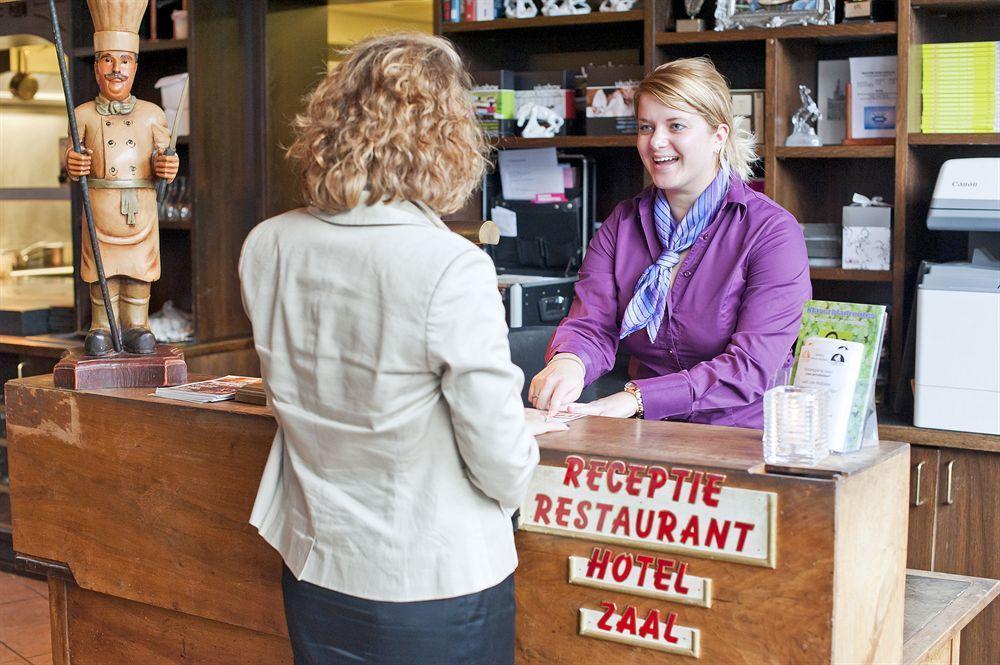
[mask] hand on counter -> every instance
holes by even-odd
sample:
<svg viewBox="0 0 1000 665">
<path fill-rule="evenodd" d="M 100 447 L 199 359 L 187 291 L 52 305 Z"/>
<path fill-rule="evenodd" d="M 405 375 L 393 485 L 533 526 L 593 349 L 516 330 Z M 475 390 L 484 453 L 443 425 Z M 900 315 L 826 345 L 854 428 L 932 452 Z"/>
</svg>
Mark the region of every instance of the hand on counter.
<svg viewBox="0 0 1000 665">
<path fill-rule="evenodd" d="M 525 417 L 527 426 L 530 433 L 534 436 L 550 432 L 563 431 L 567 431 L 569 428 L 567 424 L 561 421 L 552 419 L 541 411 L 529 408 L 525 408 Z"/>
<path fill-rule="evenodd" d="M 575 403 L 568 405 L 567 410 L 571 413 L 620 418 L 632 418 L 638 410 L 638 403 L 634 395 L 623 391 L 588 403 Z"/>
<path fill-rule="evenodd" d="M 532 380 L 528 392 L 529 400 L 537 409 L 546 410 L 549 417 L 563 410 L 580 396 L 583 390 L 585 370 L 582 361 L 573 354 L 564 353 L 556 355 Z"/>
</svg>

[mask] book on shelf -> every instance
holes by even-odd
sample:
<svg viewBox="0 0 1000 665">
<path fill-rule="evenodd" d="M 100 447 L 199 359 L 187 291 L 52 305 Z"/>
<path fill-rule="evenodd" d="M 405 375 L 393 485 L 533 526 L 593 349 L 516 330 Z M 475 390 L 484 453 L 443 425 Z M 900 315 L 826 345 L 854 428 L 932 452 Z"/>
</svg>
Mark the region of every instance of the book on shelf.
<svg viewBox="0 0 1000 665">
<path fill-rule="evenodd" d="M 792 376 L 794 385 L 817 382 L 816 368 L 810 368 L 811 377 L 807 377 L 805 371 L 800 378 L 800 367 L 804 367 L 802 353 L 807 341 L 812 339 L 842 341 L 863 344 L 863 349 L 840 351 L 846 362 L 848 354 L 858 354 L 859 365 L 850 402 L 850 414 L 842 430 L 831 428 L 832 432 L 843 431 L 840 441 L 831 440 L 831 449 L 841 452 L 851 452 L 860 449 L 864 442 L 878 435 L 874 419 L 874 397 L 879 364 L 887 318 L 886 306 L 811 300 L 804 304 L 802 321 L 797 341 Z M 830 384 L 835 387 L 847 379 L 842 374 L 835 382 L 831 372 Z M 835 370 L 847 374 L 847 367 Z M 815 346 L 821 350 L 827 350 L 827 346 Z"/>
<path fill-rule="evenodd" d="M 261 378 L 230 375 L 219 378 L 189 383 L 176 386 L 160 387 L 155 390 L 155 395 L 159 397 L 197 403 L 208 403 L 234 399 L 238 390 L 247 386 L 258 385 L 262 386 Z"/>
<path fill-rule="evenodd" d="M 922 133 L 987 133 L 1000 131 L 1000 42 L 977 42 L 969 43 L 921 44 L 921 97 L 922 104 L 921 129 Z"/>
</svg>

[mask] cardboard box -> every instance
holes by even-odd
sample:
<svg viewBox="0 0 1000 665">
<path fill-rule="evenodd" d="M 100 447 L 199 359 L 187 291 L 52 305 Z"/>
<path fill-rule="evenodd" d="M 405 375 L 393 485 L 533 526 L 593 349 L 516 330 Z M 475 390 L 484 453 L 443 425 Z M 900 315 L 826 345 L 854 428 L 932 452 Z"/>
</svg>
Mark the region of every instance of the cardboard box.
<svg viewBox="0 0 1000 665">
<path fill-rule="evenodd" d="M 515 125 L 515 79 L 514 72 L 510 70 L 495 70 L 491 71 L 474 72 L 472 75 L 475 82 L 470 92 L 470 97 L 475 110 L 476 117 L 486 134 L 493 136 L 513 136 Z"/>
<path fill-rule="evenodd" d="M 642 66 L 631 66 L 591 67 L 588 71 L 586 119 L 586 135 L 625 135 L 638 133 L 633 104 L 633 95 L 643 76 Z"/>
</svg>

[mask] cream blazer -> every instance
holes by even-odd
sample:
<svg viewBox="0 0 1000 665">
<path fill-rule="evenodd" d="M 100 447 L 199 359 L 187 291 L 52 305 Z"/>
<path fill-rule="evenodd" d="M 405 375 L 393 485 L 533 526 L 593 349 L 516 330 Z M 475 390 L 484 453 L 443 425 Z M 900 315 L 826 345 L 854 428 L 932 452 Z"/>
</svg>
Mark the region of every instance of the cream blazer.
<svg viewBox="0 0 1000 665">
<path fill-rule="evenodd" d="M 491 260 L 476 246 L 448 230 L 432 212 L 407 202 L 359 207 L 331 216 L 310 208 L 294 210 L 261 223 L 246 238 L 239 264 L 242 293 L 268 394 L 278 426 L 250 519 L 299 579 L 354 596 L 381 601 L 414 601 L 454 597 L 490 588 L 510 575 L 517 565 L 510 516 L 521 501 L 538 460 L 538 445 L 526 428 L 520 394 L 524 376 L 511 362 L 503 309 Z"/>
</svg>

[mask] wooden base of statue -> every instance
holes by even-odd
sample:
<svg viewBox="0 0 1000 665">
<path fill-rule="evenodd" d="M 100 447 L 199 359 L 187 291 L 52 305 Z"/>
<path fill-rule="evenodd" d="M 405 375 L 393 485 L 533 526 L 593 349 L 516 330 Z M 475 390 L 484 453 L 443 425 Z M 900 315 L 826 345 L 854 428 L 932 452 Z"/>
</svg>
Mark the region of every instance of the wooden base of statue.
<svg viewBox="0 0 1000 665">
<path fill-rule="evenodd" d="M 187 382 L 187 368 L 182 351 L 175 347 L 167 345 L 157 345 L 154 353 L 144 355 L 125 353 L 113 354 L 105 356 L 87 356 L 80 350 L 67 351 L 53 369 L 55 387 L 83 390 L 94 389 L 172 386 Z"/>
</svg>

